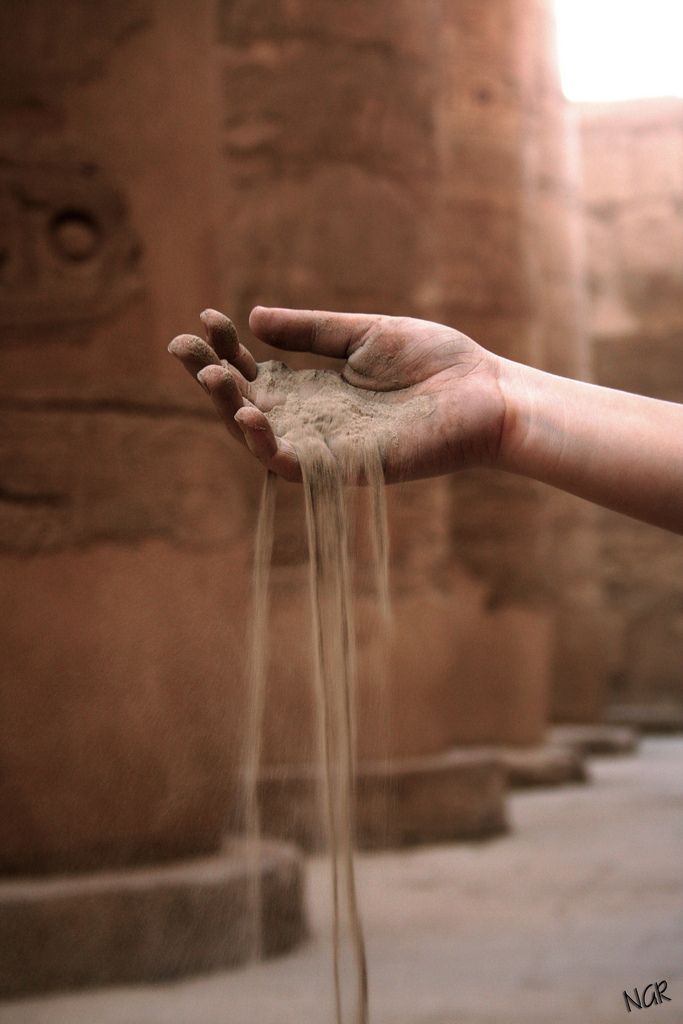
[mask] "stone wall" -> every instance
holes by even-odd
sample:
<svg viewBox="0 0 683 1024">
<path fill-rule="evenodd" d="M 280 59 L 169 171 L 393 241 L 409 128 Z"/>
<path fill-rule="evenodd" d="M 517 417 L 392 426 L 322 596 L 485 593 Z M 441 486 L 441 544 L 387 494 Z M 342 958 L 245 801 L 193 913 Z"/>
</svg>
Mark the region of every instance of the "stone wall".
<svg viewBox="0 0 683 1024">
<path fill-rule="evenodd" d="M 597 383 L 672 401 L 683 402 L 683 100 L 670 99 L 581 106 L 587 242 L 586 246 L 594 372 Z M 658 705 L 681 717 L 683 698 L 683 539 L 606 511 L 600 513 L 600 525 L 604 602 L 611 619 L 610 671 L 612 700 L 619 704 Z"/>
</svg>

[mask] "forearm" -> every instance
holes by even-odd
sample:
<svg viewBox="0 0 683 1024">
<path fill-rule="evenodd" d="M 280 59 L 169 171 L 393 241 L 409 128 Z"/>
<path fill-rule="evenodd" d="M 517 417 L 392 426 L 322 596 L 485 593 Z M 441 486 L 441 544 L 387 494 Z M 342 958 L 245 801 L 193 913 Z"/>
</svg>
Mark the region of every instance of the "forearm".
<svg viewBox="0 0 683 1024">
<path fill-rule="evenodd" d="M 600 505 L 679 533 L 683 533 L 683 406 L 551 375 L 527 366 L 501 360 L 499 384 L 505 400 L 506 414 L 499 455 L 500 468 L 550 484 Z"/>
</svg>

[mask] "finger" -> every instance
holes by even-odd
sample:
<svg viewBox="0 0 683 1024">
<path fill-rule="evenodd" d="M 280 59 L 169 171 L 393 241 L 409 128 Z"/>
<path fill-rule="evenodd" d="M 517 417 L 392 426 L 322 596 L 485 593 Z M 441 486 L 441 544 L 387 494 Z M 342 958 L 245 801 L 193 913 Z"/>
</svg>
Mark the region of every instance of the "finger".
<svg viewBox="0 0 683 1024">
<path fill-rule="evenodd" d="M 233 378 L 237 384 L 244 398 L 251 401 L 253 392 L 252 385 L 234 365 L 230 364 L 228 368 Z M 226 366 L 225 361 L 222 366 Z"/>
<path fill-rule="evenodd" d="M 206 309 L 199 315 L 206 329 L 207 341 L 220 357 L 225 359 L 238 368 L 247 380 L 253 381 L 257 375 L 257 365 L 255 359 L 246 347 L 240 343 L 237 331 L 231 320 L 225 315 L 214 309 Z"/>
<path fill-rule="evenodd" d="M 252 453 L 269 470 L 290 481 L 301 481 L 301 470 L 295 449 L 289 442 L 276 437 L 266 416 L 256 406 L 244 405 L 235 416 L 235 420 L 243 432 L 247 445 Z"/>
<path fill-rule="evenodd" d="M 249 320 L 250 330 L 262 340 L 276 347 L 289 350 L 308 351 L 344 359 L 361 344 L 370 330 L 377 327 L 385 318 L 379 315 L 344 313 L 276 308 L 257 307 L 252 310 Z"/>
<path fill-rule="evenodd" d="M 221 365 L 218 355 L 206 342 L 195 336 L 186 334 L 178 336 L 172 340 L 168 347 L 169 352 L 178 358 L 188 372 L 196 379 L 199 372 L 204 368 L 211 365 Z"/>
<path fill-rule="evenodd" d="M 197 376 L 198 381 L 209 395 L 220 417 L 232 435 L 243 444 L 246 443 L 244 434 L 235 421 L 235 414 L 244 406 L 244 399 L 238 384 L 230 370 L 223 366 L 210 366 L 204 368 Z"/>
</svg>

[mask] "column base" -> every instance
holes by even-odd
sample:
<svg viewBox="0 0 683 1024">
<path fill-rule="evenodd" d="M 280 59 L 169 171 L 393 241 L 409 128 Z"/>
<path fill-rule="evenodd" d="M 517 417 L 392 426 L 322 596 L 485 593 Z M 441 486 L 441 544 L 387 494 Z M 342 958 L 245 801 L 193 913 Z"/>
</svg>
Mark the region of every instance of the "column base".
<svg viewBox="0 0 683 1024">
<path fill-rule="evenodd" d="M 6 998 L 52 990 L 161 981 L 238 966 L 250 957 L 249 889 L 250 875 L 245 843 L 235 838 L 215 855 L 152 867 L 49 877 L 23 877 L 0 882 L 0 996 Z M 307 931 L 303 901 L 302 859 L 292 848 L 281 844 L 264 843 L 261 867 L 263 902 L 262 928 L 264 955 L 283 953 L 302 941 Z"/>
<path fill-rule="evenodd" d="M 512 788 L 546 787 L 588 782 L 589 778 L 583 757 L 578 751 L 551 743 L 546 743 L 531 747 L 510 747 L 496 746 L 488 749 L 500 759 L 506 771 L 508 784 Z"/>
<path fill-rule="evenodd" d="M 484 839 L 507 832 L 505 808 L 506 778 L 501 762 L 490 753 L 464 750 L 450 750 L 441 754 L 386 762 L 366 763 L 359 766 L 357 778 L 356 841 L 360 849 L 384 849 L 457 840 Z M 325 846 L 321 822 L 318 780 L 313 770 L 298 767 L 271 769 L 262 775 L 259 787 L 263 826 L 269 834 L 294 841 L 310 851 Z"/>
<path fill-rule="evenodd" d="M 630 727 L 643 732 L 656 734 L 683 733 L 683 705 L 676 703 L 667 704 L 663 703 L 643 704 L 632 704 L 612 705 L 607 712 L 607 721 L 611 724 Z"/>
<path fill-rule="evenodd" d="M 569 747 L 578 751 L 581 756 L 611 756 L 628 755 L 637 751 L 639 741 L 637 732 L 632 728 L 601 723 L 594 724 L 571 724 L 554 726 L 550 731 L 550 741 L 555 744 Z"/>
</svg>

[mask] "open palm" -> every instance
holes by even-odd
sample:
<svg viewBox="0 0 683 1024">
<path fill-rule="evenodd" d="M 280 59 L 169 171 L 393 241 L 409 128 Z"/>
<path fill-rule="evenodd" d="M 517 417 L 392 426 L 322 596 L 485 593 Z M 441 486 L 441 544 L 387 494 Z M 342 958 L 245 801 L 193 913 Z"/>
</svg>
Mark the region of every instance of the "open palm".
<svg viewBox="0 0 683 1024">
<path fill-rule="evenodd" d="M 444 325 L 410 318 L 255 307 L 250 318 L 250 328 L 257 337 L 282 350 L 312 352 L 345 360 L 339 374 L 333 371 L 292 370 L 279 362 L 256 363 L 228 318 L 212 309 L 201 314 L 207 341 L 191 335 L 177 336 L 168 348 L 208 392 L 227 427 L 268 469 L 289 480 L 302 479 L 296 443 L 312 430 L 337 458 L 348 461 L 348 448 L 361 433 L 363 441 L 378 444 L 387 482 L 439 474 L 465 466 L 493 461 L 498 453 L 505 409 L 498 383 L 498 359 L 466 336 Z"/>
</svg>

